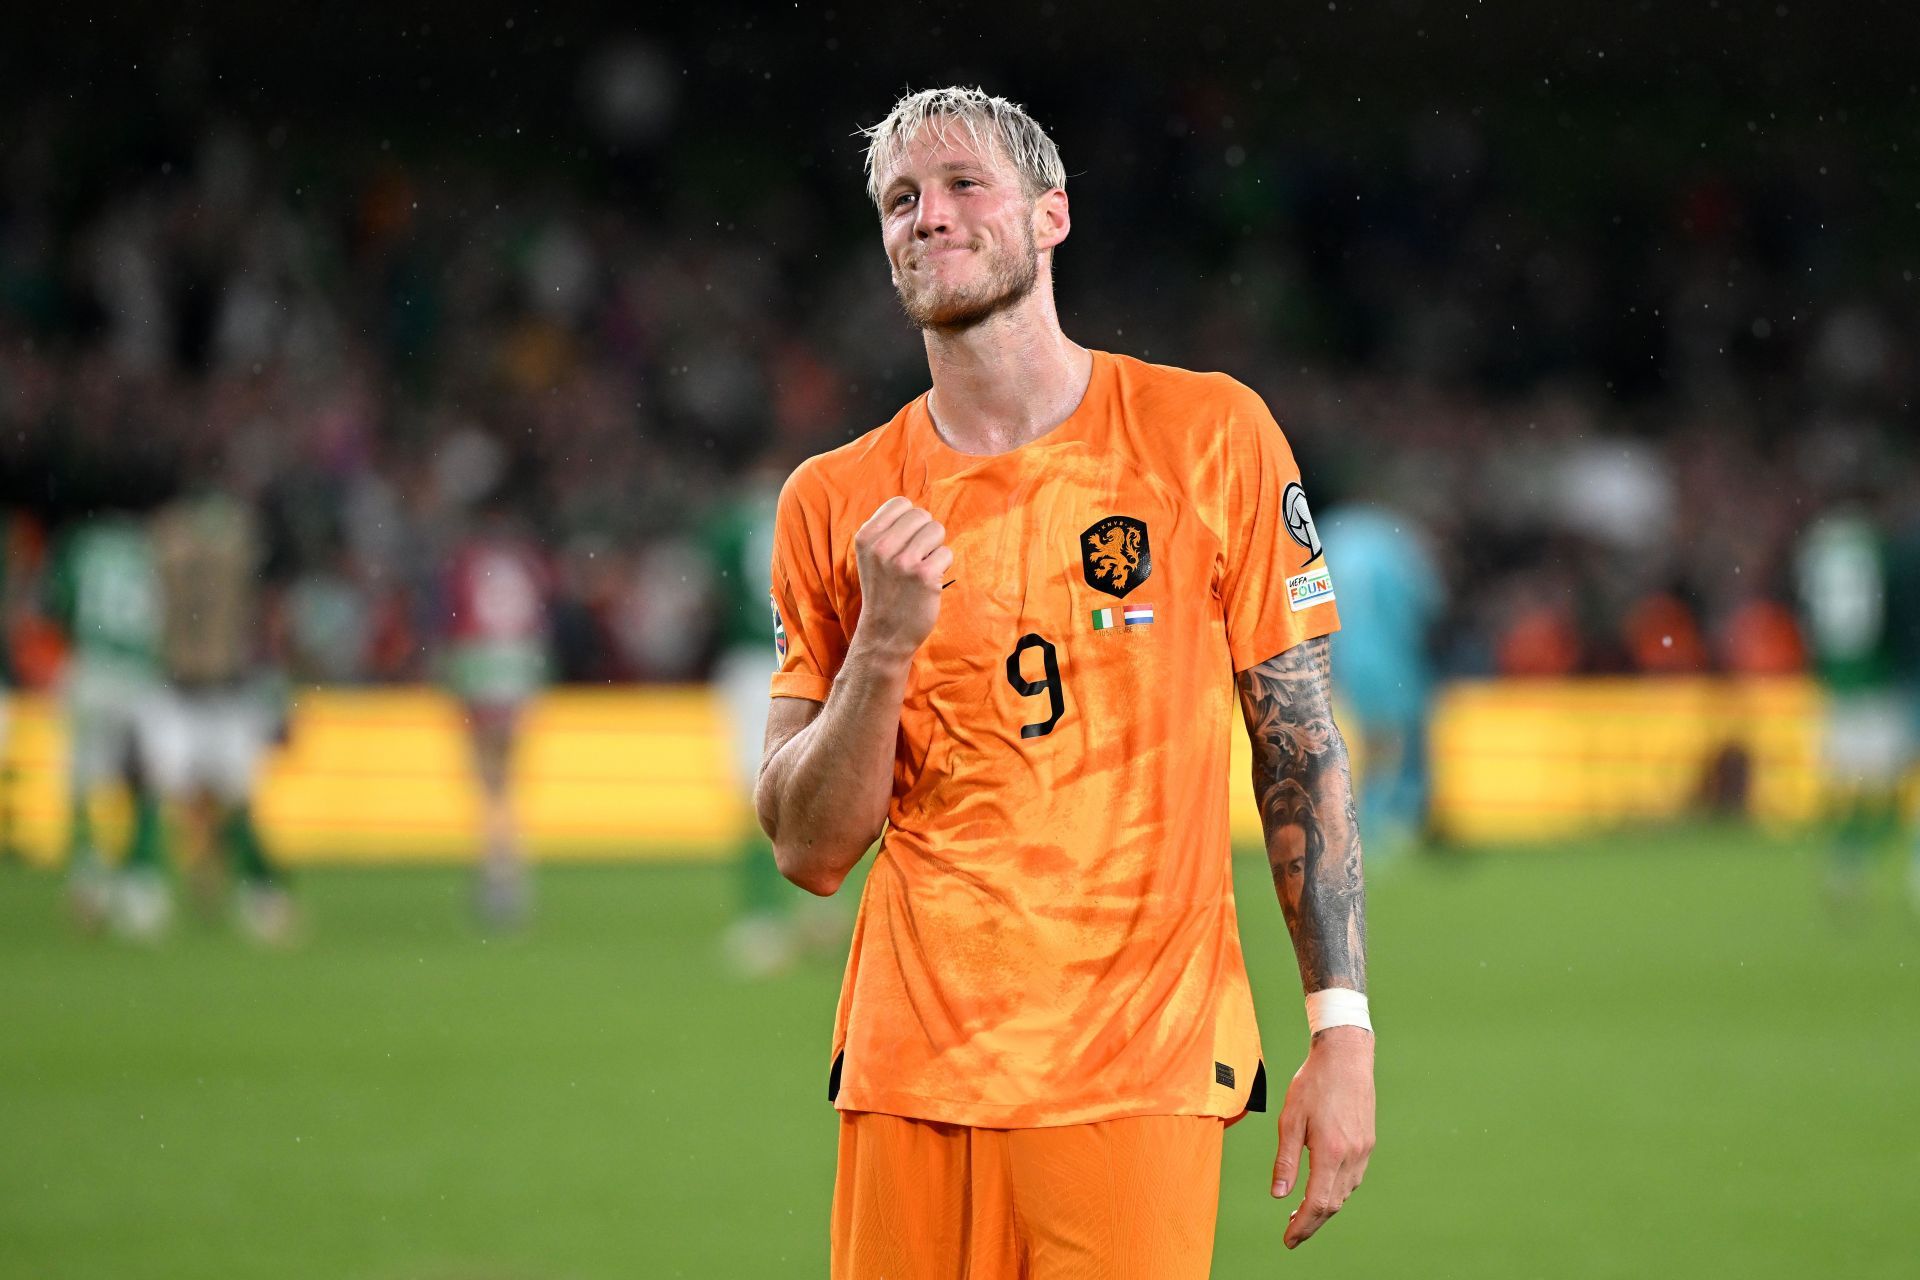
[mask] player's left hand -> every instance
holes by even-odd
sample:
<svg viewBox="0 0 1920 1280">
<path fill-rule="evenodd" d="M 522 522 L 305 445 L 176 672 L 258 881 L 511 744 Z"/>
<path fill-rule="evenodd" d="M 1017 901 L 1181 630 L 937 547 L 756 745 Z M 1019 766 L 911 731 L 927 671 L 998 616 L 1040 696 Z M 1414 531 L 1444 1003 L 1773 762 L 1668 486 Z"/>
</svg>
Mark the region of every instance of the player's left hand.
<svg viewBox="0 0 1920 1280">
<path fill-rule="evenodd" d="M 1355 1026 L 1330 1027 L 1314 1037 L 1306 1060 L 1289 1085 L 1279 1120 L 1279 1148 L 1273 1175 L 1272 1195 L 1283 1199 L 1294 1186 L 1302 1147 L 1308 1152 L 1309 1171 L 1301 1203 L 1291 1214 L 1283 1242 L 1288 1249 L 1295 1249 L 1340 1209 L 1363 1178 L 1375 1140 L 1374 1033 Z"/>
</svg>

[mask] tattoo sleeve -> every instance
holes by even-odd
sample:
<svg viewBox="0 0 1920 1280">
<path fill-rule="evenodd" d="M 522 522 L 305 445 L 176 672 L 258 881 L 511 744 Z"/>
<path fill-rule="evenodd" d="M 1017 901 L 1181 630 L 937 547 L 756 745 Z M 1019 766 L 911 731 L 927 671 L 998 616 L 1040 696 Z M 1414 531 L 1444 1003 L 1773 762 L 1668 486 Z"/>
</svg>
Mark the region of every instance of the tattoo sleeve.
<svg viewBox="0 0 1920 1280">
<path fill-rule="evenodd" d="M 1365 920 L 1361 846 L 1353 800 L 1348 753 L 1331 711 L 1329 639 L 1320 636 L 1236 675 L 1236 684 L 1252 746 L 1254 791 L 1261 813 L 1269 865 L 1296 955 L 1305 992 L 1336 986 L 1366 992 Z"/>
</svg>

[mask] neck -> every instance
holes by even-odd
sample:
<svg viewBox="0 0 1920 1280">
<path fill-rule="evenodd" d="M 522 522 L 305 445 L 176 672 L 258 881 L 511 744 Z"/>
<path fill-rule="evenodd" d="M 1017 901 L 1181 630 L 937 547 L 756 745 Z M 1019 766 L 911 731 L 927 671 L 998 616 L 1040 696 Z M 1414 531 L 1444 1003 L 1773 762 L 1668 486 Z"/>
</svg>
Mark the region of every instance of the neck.
<svg viewBox="0 0 1920 1280">
<path fill-rule="evenodd" d="M 928 404 L 941 439 L 959 452 L 982 455 L 1015 450 L 1059 425 L 1078 407 L 1091 377 L 1092 355 L 1062 332 L 1049 288 L 1039 287 L 1022 303 L 962 332 L 927 330 L 924 335 L 933 387 Z"/>
</svg>

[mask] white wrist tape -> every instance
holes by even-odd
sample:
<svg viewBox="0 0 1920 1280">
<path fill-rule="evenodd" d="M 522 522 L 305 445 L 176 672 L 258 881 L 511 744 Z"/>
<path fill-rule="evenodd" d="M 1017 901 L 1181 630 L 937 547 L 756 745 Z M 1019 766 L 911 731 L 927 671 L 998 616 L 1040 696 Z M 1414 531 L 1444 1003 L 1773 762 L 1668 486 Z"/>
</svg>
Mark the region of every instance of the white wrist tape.
<svg viewBox="0 0 1920 1280">
<path fill-rule="evenodd" d="M 1356 1026 L 1372 1032 L 1367 995 L 1346 988 L 1333 987 L 1310 993 L 1305 998 L 1310 1034 L 1315 1034 L 1330 1027 L 1341 1026 Z"/>
</svg>

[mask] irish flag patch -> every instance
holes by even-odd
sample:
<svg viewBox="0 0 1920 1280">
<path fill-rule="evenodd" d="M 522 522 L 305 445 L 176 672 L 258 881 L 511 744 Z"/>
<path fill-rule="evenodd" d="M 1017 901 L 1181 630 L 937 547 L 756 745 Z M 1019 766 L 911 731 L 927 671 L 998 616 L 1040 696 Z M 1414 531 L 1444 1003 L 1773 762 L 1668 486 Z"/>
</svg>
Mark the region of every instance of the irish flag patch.
<svg viewBox="0 0 1920 1280">
<path fill-rule="evenodd" d="M 1091 611 L 1093 627 L 1096 631 L 1149 624 L 1154 621 L 1154 610 L 1152 605 L 1135 605 L 1107 607 Z"/>
</svg>

